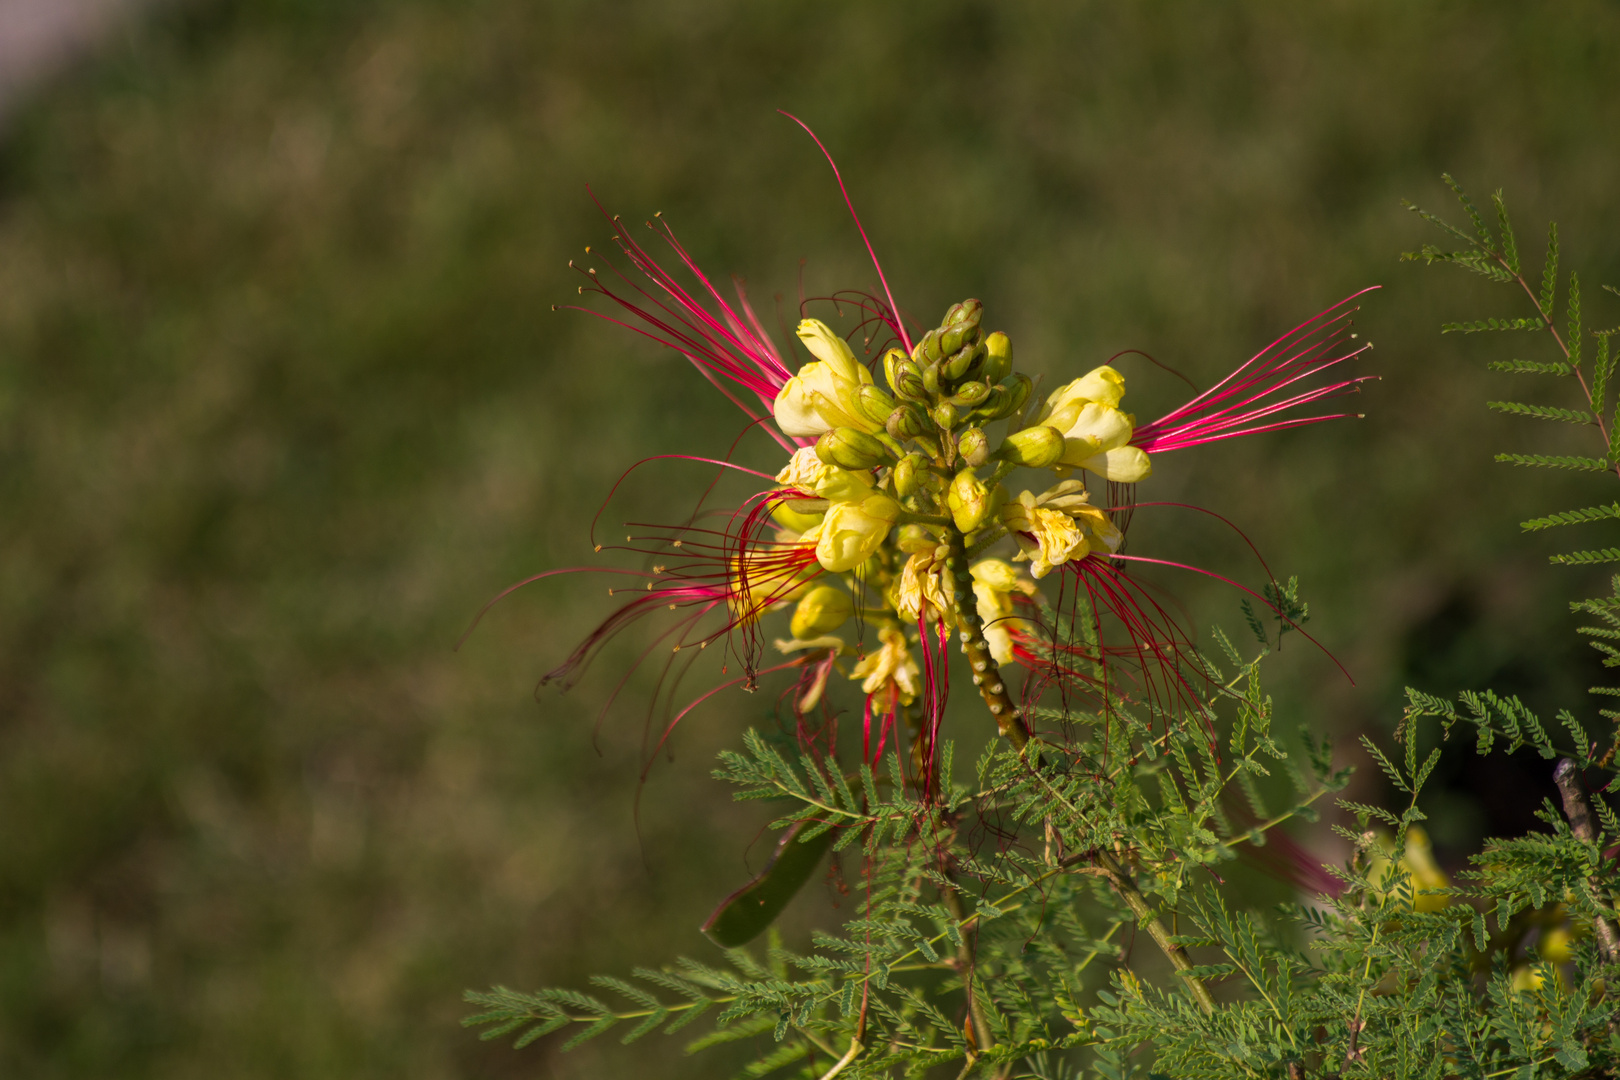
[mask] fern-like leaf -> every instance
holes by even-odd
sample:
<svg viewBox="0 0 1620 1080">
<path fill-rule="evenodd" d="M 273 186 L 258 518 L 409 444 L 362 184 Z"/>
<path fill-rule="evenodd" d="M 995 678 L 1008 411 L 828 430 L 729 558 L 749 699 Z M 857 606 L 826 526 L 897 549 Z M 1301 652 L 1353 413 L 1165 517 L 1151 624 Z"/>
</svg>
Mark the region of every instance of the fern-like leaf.
<svg viewBox="0 0 1620 1080">
<path fill-rule="evenodd" d="M 1557 513 L 1544 517 L 1521 522 L 1521 529 L 1528 531 L 1536 531 L 1557 526 L 1577 524 L 1608 519 L 1620 518 L 1620 501 L 1610 505 L 1593 507 Z"/>
<path fill-rule="evenodd" d="M 1542 320 L 1533 318 L 1518 318 L 1500 319 L 1492 317 L 1486 319 L 1442 324 L 1442 333 L 1471 333 L 1497 331 L 1542 330 L 1546 325 Z"/>
<path fill-rule="evenodd" d="M 1542 284 L 1539 300 L 1540 310 L 1550 323 L 1556 293 L 1559 254 L 1556 222 L 1549 222 L 1549 230 L 1547 254 L 1542 277 Z"/>
<path fill-rule="evenodd" d="M 1534 362 L 1515 359 L 1508 361 L 1492 361 L 1487 364 L 1488 370 L 1516 374 L 1546 374 L 1558 376 L 1568 376 L 1572 371 L 1569 365 L 1561 362 Z"/>
<path fill-rule="evenodd" d="M 1605 548 L 1549 556 L 1549 561 L 1554 564 L 1561 565 L 1590 565 L 1608 562 L 1620 561 L 1620 548 Z"/>
<path fill-rule="evenodd" d="M 1512 274 L 1518 275 L 1521 271 L 1516 242 L 1501 189 L 1498 189 L 1491 197 L 1497 211 L 1503 258 Z"/>
<path fill-rule="evenodd" d="M 1578 456 L 1515 454 L 1502 453 L 1495 456 L 1497 462 L 1518 465 L 1547 467 L 1587 471 L 1603 472 L 1611 469 L 1607 460 Z"/>
<path fill-rule="evenodd" d="M 1488 407 L 1496 411 L 1534 418 L 1584 424 L 1590 424 L 1594 422 L 1593 414 L 1579 410 L 1574 410 L 1516 402 L 1490 401 Z"/>
</svg>

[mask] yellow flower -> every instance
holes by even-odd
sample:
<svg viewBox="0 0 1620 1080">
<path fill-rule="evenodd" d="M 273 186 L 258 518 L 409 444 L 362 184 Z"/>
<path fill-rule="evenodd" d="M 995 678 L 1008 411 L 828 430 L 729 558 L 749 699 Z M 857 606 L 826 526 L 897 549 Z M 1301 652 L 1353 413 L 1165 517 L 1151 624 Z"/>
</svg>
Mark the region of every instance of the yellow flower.
<svg viewBox="0 0 1620 1080">
<path fill-rule="evenodd" d="M 863 679 L 861 690 L 872 698 L 874 712 L 889 713 L 895 698 L 902 704 L 909 704 L 916 699 L 920 684 L 920 670 L 911 655 L 903 633 L 895 627 L 885 626 L 879 630 L 880 648 L 860 660 L 851 671 L 851 679 Z"/>
<path fill-rule="evenodd" d="M 813 493 L 819 498 L 839 502 L 860 501 L 872 494 L 873 480 L 869 473 L 847 470 L 822 462 L 812 446 L 796 450 L 787 465 L 776 477 L 777 482 L 787 488 Z M 791 508 L 801 514 L 810 512 L 811 500 L 792 500 Z"/>
<path fill-rule="evenodd" d="M 1117 408 L 1124 394 L 1124 378 L 1117 370 L 1104 365 L 1052 392 L 1034 423 L 1054 427 L 1064 436 L 1064 451 L 1058 462 L 1060 466 L 1084 468 L 1109 480 L 1125 483 L 1137 482 L 1151 474 L 1151 462 L 1142 450 L 1128 445 L 1134 433 L 1135 418 Z"/>
<path fill-rule="evenodd" d="M 865 366 L 859 363 L 845 341 L 818 319 L 801 320 L 797 333 L 816 360 L 806 364 L 781 387 L 773 406 L 773 414 L 782 433 L 789 436 L 818 436 L 837 427 L 852 427 L 869 433 L 882 430 L 855 405 L 854 396 L 861 386 L 873 384 L 872 376 Z"/>
<path fill-rule="evenodd" d="M 807 640 L 830 634 L 844 624 L 853 613 L 853 603 L 848 593 L 843 589 L 829 585 L 822 585 L 812 589 L 802 597 L 791 620 L 790 631 L 795 639 Z"/>
<path fill-rule="evenodd" d="M 932 551 L 913 553 L 902 569 L 895 598 L 895 609 L 901 615 L 914 623 L 922 617 L 925 605 L 934 609 L 930 613 L 930 622 L 951 609 L 952 596 L 950 579 L 943 571 L 943 566 L 936 560 Z"/>
<path fill-rule="evenodd" d="M 822 522 L 804 534 L 805 541 L 814 540 L 816 544 L 816 558 L 824 569 L 834 572 L 843 572 L 855 569 L 876 553 L 883 543 L 900 512 L 900 505 L 885 495 L 875 494 L 860 502 L 837 502 L 830 506 Z"/>
<path fill-rule="evenodd" d="M 1124 536 L 1101 509 L 1091 505 L 1083 484 L 1075 480 L 1065 480 L 1038 497 L 1026 490 L 1001 509 L 1001 521 L 1018 541 L 1022 552 L 1015 558 L 1031 560 L 1031 575 L 1038 579 L 1065 563 L 1082 559 L 1092 552 L 1105 556 L 1119 549 Z"/>
<path fill-rule="evenodd" d="M 1014 591 L 1033 596 L 1036 591 L 1035 585 L 1008 563 L 999 559 L 986 559 L 971 567 L 977 612 L 984 625 L 983 633 L 992 655 L 999 665 L 1014 661 L 1013 634 L 1026 634 L 1034 631 L 1034 622 L 1016 617 L 1012 595 Z"/>
</svg>

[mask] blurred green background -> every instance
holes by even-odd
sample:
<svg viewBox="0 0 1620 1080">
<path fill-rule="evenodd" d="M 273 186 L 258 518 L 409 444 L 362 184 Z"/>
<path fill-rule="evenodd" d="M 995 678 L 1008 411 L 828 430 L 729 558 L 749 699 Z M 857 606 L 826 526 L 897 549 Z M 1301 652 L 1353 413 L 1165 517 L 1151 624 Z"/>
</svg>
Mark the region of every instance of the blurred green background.
<svg viewBox="0 0 1620 1080">
<path fill-rule="evenodd" d="M 1272 675 L 1286 719 L 1388 737 L 1405 683 L 1437 691 L 1490 684 L 1587 714 L 1593 664 L 1571 633 L 1565 601 L 1602 589 L 1602 577 L 1545 565 L 1560 538 L 1519 537 L 1521 518 L 1614 497 L 1601 481 L 1493 466 L 1495 449 L 1545 449 L 1562 435 L 1489 414 L 1482 402 L 1519 390 L 1483 369 L 1486 358 L 1548 358 L 1543 341 L 1441 338 L 1439 321 L 1503 313 L 1515 300 L 1460 274 L 1396 261 L 1430 236 L 1401 197 L 1453 214 L 1438 174 L 1507 192 L 1531 263 L 1551 215 L 1587 282 L 1592 325 L 1620 323 L 1620 305 L 1593 286 L 1620 280 L 1620 7 L 1608 2 L 1049 3 L 1031 0 L 853 3 L 198 0 L 136 21 L 10 116 L 0 155 L 0 1075 L 24 1077 L 567 1077 L 716 1075 L 669 1040 L 515 1052 L 460 1030 L 462 987 L 559 983 L 707 949 L 694 927 L 763 855 L 764 807 L 731 804 L 707 766 L 770 702 L 733 693 L 694 714 L 640 787 L 647 676 L 597 725 L 619 650 L 570 696 L 532 695 L 536 681 L 607 611 L 598 580 L 538 584 L 499 607 L 458 654 L 451 645 L 486 598 L 526 573 L 587 560 L 587 520 L 628 463 L 653 452 L 722 453 L 740 429 L 735 412 L 674 356 L 588 317 L 549 310 L 574 296 L 567 260 L 610 236 L 584 185 L 633 222 L 660 210 L 711 274 L 747 274 L 755 298 L 793 318 L 801 257 L 810 294 L 875 283 L 823 161 L 776 107 L 802 115 L 836 153 L 902 304 L 929 324 L 952 300 L 980 296 L 1027 366 L 1064 379 L 1133 346 L 1208 384 L 1278 333 L 1364 284 L 1383 284 L 1359 322 L 1382 380 L 1356 402 L 1368 418 L 1162 458 L 1146 497 L 1193 500 L 1240 522 L 1279 572 L 1300 574 L 1318 636 L 1357 676 L 1352 688 L 1322 656 L 1291 644 Z M 1485 831 L 1525 827 L 1543 766 L 1449 758 L 1434 831 L 1454 864 Z M 1144 510 L 1132 544 L 1260 582 L 1231 537 Z M 609 519 L 677 515 L 685 476 L 677 469 L 638 479 Z M 1161 578 L 1199 623 L 1241 624 L 1231 591 Z M 1128 403 L 1144 418 L 1178 402 L 1178 383 L 1136 364 Z"/>
</svg>

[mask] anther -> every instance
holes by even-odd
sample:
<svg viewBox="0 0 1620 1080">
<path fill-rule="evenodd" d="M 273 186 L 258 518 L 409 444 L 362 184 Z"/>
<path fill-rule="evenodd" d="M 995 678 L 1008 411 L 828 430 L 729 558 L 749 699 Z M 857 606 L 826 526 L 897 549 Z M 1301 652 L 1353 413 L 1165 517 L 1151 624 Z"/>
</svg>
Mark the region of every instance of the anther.
<svg viewBox="0 0 1620 1080">
<path fill-rule="evenodd" d="M 586 253 L 590 253 L 591 249 L 591 248 L 588 244 L 584 249 Z"/>
<path fill-rule="evenodd" d="M 678 653 L 682 647 L 678 644 L 673 647 L 672 652 Z"/>
<path fill-rule="evenodd" d="M 682 540 L 677 539 L 672 542 L 672 546 L 677 547 L 682 546 Z"/>
<path fill-rule="evenodd" d="M 602 545 L 596 544 L 593 549 L 595 552 L 599 553 L 602 549 Z"/>
<path fill-rule="evenodd" d="M 663 574 L 665 571 L 665 566 L 659 564 L 655 564 L 652 569 L 655 574 Z"/>
<path fill-rule="evenodd" d="M 707 640 L 700 642 L 699 646 L 700 650 L 706 648 Z"/>
<path fill-rule="evenodd" d="M 672 603 L 673 604 L 668 605 L 668 609 L 672 611 L 676 610 L 677 605 Z"/>
</svg>

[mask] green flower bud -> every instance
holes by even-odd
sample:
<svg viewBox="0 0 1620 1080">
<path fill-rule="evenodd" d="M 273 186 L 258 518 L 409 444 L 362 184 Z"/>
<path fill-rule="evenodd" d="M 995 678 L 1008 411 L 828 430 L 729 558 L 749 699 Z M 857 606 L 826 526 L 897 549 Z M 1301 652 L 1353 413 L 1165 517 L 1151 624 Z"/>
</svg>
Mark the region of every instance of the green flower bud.
<svg viewBox="0 0 1620 1080">
<path fill-rule="evenodd" d="M 958 451 L 963 460 L 973 467 L 981 465 L 988 459 L 990 451 L 988 437 L 982 428 L 974 426 L 964 430 L 958 440 Z"/>
<path fill-rule="evenodd" d="M 931 415 L 937 426 L 946 431 L 954 430 L 959 418 L 958 408 L 948 400 L 937 405 L 932 411 Z"/>
<path fill-rule="evenodd" d="M 982 345 L 966 344 L 942 363 L 942 376 L 952 381 L 960 380 L 974 372 L 979 362 L 985 355 Z"/>
<path fill-rule="evenodd" d="M 932 361 L 922 369 L 922 381 L 927 397 L 937 396 L 941 391 L 941 374 L 939 361 Z"/>
<path fill-rule="evenodd" d="M 900 348 L 891 348 L 884 353 L 882 364 L 886 380 L 889 386 L 899 393 L 900 377 L 900 369 L 909 363 L 909 359 Z"/>
<path fill-rule="evenodd" d="M 831 633 L 843 625 L 853 613 L 853 602 L 845 590 L 829 585 L 822 585 L 811 590 L 801 599 L 791 619 L 790 629 L 794 638 L 806 640 Z"/>
<path fill-rule="evenodd" d="M 1010 339 L 1004 332 L 996 331 L 984 339 L 987 357 L 981 370 L 981 376 L 986 382 L 994 384 L 999 382 L 1012 372 L 1012 349 Z"/>
<path fill-rule="evenodd" d="M 891 386 L 898 397 L 905 400 L 918 401 L 925 400 L 929 395 L 923 379 L 922 369 L 914 362 L 908 359 L 900 362 L 896 367 Z"/>
<path fill-rule="evenodd" d="M 886 392 L 874 385 L 866 384 L 860 386 L 853 394 L 854 401 L 861 412 L 875 423 L 883 424 L 896 407 L 894 399 Z"/>
<path fill-rule="evenodd" d="M 1009 406 L 1003 415 L 1010 416 L 1022 410 L 1027 402 L 1033 389 L 1033 384 L 1029 377 L 1020 373 L 1012 375 L 1013 382 L 1008 384 L 1010 392 L 1010 401 Z"/>
<path fill-rule="evenodd" d="M 928 461 L 920 453 L 912 452 L 901 458 L 894 468 L 892 477 L 896 493 L 903 497 L 912 495 L 922 488 L 920 477 L 926 473 Z"/>
<path fill-rule="evenodd" d="M 999 458 L 1020 465 L 1037 468 L 1046 468 L 1056 463 L 1064 452 L 1065 444 L 1062 433 L 1047 425 L 1035 425 L 1009 436 L 995 455 Z"/>
<path fill-rule="evenodd" d="M 860 471 L 871 469 L 890 456 L 887 448 L 876 437 L 852 428 L 840 427 L 823 434 L 815 444 L 815 455 L 826 464 L 849 470 Z"/>
<path fill-rule="evenodd" d="M 947 312 L 942 326 L 947 327 L 963 326 L 975 330 L 979 327 L 982 316 L 983 304 L 977 299 L 969 298 L 951 307 Z"/>
<path fill-rule="evenodd" d="M 992 508 L 990 492 L 970 467 L 957 473 L 951 484 L 947 494 L 947 503 L 956 527 L 964 533 L 972 532 L 984 522 Z"/>
<path fill-rule="evenodd" d="M 888 434 L 895 439 L 902 442 L 924 433 L 930 428 L 927 414 L 918 405 L 907 403 L 896 407 L 885 420 L 885 427 Z"/>
<path fill-rule="evenodd" d="M 940 351 L 939 340 L 940 330 L 929 330 L 913 349 L 912 360 L 920 365 L 939 360 L 944 354 Z"/>
<path fill-rule="evenodd" d="M 971 408 L 983 403 L 989 397 L 990 387 L 986 383 L 978 381 L 970 381 L 960 385 L 950 400 L 961 407 Z"/>
</svg>

